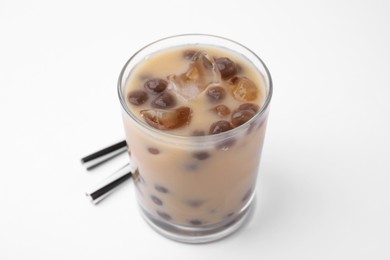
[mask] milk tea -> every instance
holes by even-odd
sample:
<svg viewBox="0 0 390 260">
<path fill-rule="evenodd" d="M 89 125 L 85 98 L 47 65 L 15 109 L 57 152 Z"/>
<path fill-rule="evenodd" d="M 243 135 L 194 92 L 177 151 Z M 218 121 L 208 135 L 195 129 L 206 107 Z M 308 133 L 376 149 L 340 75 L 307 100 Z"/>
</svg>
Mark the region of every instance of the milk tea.
<svg viewBox="0 0 390 260">
<path fill-rule="evenodd" d="M 216 46 L 196 44 L 163 49 L 147 56 L 133 68 L 126 81 L 124 92 L 127 107 L 123 114 L 128 149 L 131 159 L 139 167 L 134 178 L 138 201 L 144 214 L 161 228 L 183 227 L 189 230 L 211 229 L 215 227 L 226 227 L 235 222 L 245 213 L 253 197 L 265 132 L 268 109 L 264 110 L 264 105 L 268 92 L 263 74 L 248 60 L 237 52 Z"/>
</svg>

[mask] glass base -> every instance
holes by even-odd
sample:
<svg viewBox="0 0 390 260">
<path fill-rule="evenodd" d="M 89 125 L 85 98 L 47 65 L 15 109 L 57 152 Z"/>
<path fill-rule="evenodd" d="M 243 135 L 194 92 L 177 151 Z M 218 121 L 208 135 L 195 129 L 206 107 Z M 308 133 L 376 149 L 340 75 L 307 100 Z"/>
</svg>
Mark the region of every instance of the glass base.
<svg viewBox="0 0 390 260">
<path fill-rule="evenodd" d="M 236 231 L 245 224 L 251 215 L 253 209 L 254 195 L 246 205 L 241 212 L 235 215 L 223 222 L 217 224 L 204 227 L 192 227 L 176 225 L 168 222 L 159 220 L 154 216 L 149 213 L 141 207 L 140 208 L 141 213 L 147 223 L 157 232 L 165 237 L 178 242 L 194 244 L 207 243 L 219 240 L 226 237 L 230 235 Z"/>
</svg>

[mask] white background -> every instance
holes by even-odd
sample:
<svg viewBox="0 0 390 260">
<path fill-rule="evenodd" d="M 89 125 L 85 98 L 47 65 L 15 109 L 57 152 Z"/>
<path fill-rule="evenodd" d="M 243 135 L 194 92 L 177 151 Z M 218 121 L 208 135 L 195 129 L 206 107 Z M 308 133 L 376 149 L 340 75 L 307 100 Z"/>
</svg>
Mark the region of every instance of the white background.
<svg viewBox="0 0 390 260">
<path fill-rule="evenodd" d="M 206 1 L 90 0 L 44 1 L 0 0 L 0 259 L 285 259 L 390 259 L 390 59 L 390 2 L 383 0 L 325 1 Z M 127 159 L 123 156 L 94 171 L 87 172 L 80 163 L 80 157 L 124 138 L 116 87 L 119 71 L 130 55 L 149 42 L 169 35 L 192 32 L 221 35 L 238 41 L 257 52 L 270 69 L 274 83 L 274 92 L 259 178 L 255 212 L 250 222 L 234 235 L 219 242 L 203 245 L 186 245 L 167 240 L 150 229 L 137 212 L 132 182 L 128 182 L 98 206 L 91 205 L 84 195 L 88 189 L 122 165 Z"/>
</svg>

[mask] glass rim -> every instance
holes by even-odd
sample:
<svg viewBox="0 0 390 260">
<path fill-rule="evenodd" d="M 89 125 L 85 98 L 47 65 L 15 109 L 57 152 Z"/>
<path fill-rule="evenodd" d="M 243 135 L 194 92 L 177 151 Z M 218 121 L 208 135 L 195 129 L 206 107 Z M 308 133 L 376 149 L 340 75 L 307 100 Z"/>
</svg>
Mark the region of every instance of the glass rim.
<svg viewBox="0 0 390 260">
<path fill-rule="evenodd" d="M 136 51 L 125 63 L 119 75 L 117 86 L 118 96 L 122 107 L 126 114 L 136 122 L 138 126 L 144 128 L 152 133 L 162 136 L 172 138 L 184 140 L 205 140 L 219 138 L 229 137 L 240 131 L 251 124 L 251 122 L 255 121 L 262 116 L 269 107 L 273 92 L 273 85 L 271 75 L 267 67 L 261 58 L 257 54 L 247 47 L 240 43 L 231 39 L 211 34 L 189 33 L 191 34 L 179 34 L 166 37 L 153 41 Z M 216 134 L 199 136 L 180 135 L 153 128 L 145 122 L 141 120 L 131 112 L 127 105 L 125 96 L 123 92 L 123 86 L 122 82 L 124 76 L 128 76 L 131 74 L 125 75 L 125 72 L 129 65 L 139 53 L 158 43 L 175 38 L 184 38 L 187 37 L 197 37 L 212 38 L 229 42 L 242 48 L 249 52 L 252 55 L 261 63 L 265 71 L 265 75 L 268 80 L 268 90 L 266 99 L 258 112 L 249 120 L 243 124 L 230 130 Z M 221 45 L 214 45 L 217 47 L 225 47 Z M 171 47 L 175 47 L 182 46 L 179 44 Z M 245 58 L 250 59 L 245 54 Z"/>
</svg>

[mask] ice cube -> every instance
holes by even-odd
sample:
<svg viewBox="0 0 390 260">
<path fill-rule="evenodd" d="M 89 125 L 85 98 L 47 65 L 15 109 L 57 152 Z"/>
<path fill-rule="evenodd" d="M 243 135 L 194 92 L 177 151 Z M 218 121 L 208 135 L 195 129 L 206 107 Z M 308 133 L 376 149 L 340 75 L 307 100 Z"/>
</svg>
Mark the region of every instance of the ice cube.
<svg viewBox="0 0 390 260">
<path fill-rule="evenodd" d="M 229 81 L 232 85 L 231 89 L 233 95 L 236 100 L 241 101 L 252 101 L 256 99 L 259 93 L 258 87 L 255 84 L 255 83 L 246 77 L 242 76 L 236 76 Z"/>
<path fill-rule="evenodd" d="M 160 130 L 166 130 L 175 129 L 190 123 L 191 117 L 191 108 L 182 106 L 175 109 L 168 110 L 156 109 L 148 109 L 140 111 L 141 115 L 148 124 L 153 127 Z"/>
<path fill-rule="evenodd" d="M 219 70 L 218 70 L 213 58 L 203 51 L 198 51 L 200 52 L 195 53 L 190 63 L 188 70 L 184 73 L 177 75 L 169 75 L 168 79 L 170 83 L 169 88 L 173 90 L 177 94 L 188 100 L 194 99 L 201 93 L 210 85 L 219 83 L 221 80 L 221 76 Z"/>
</svg>

